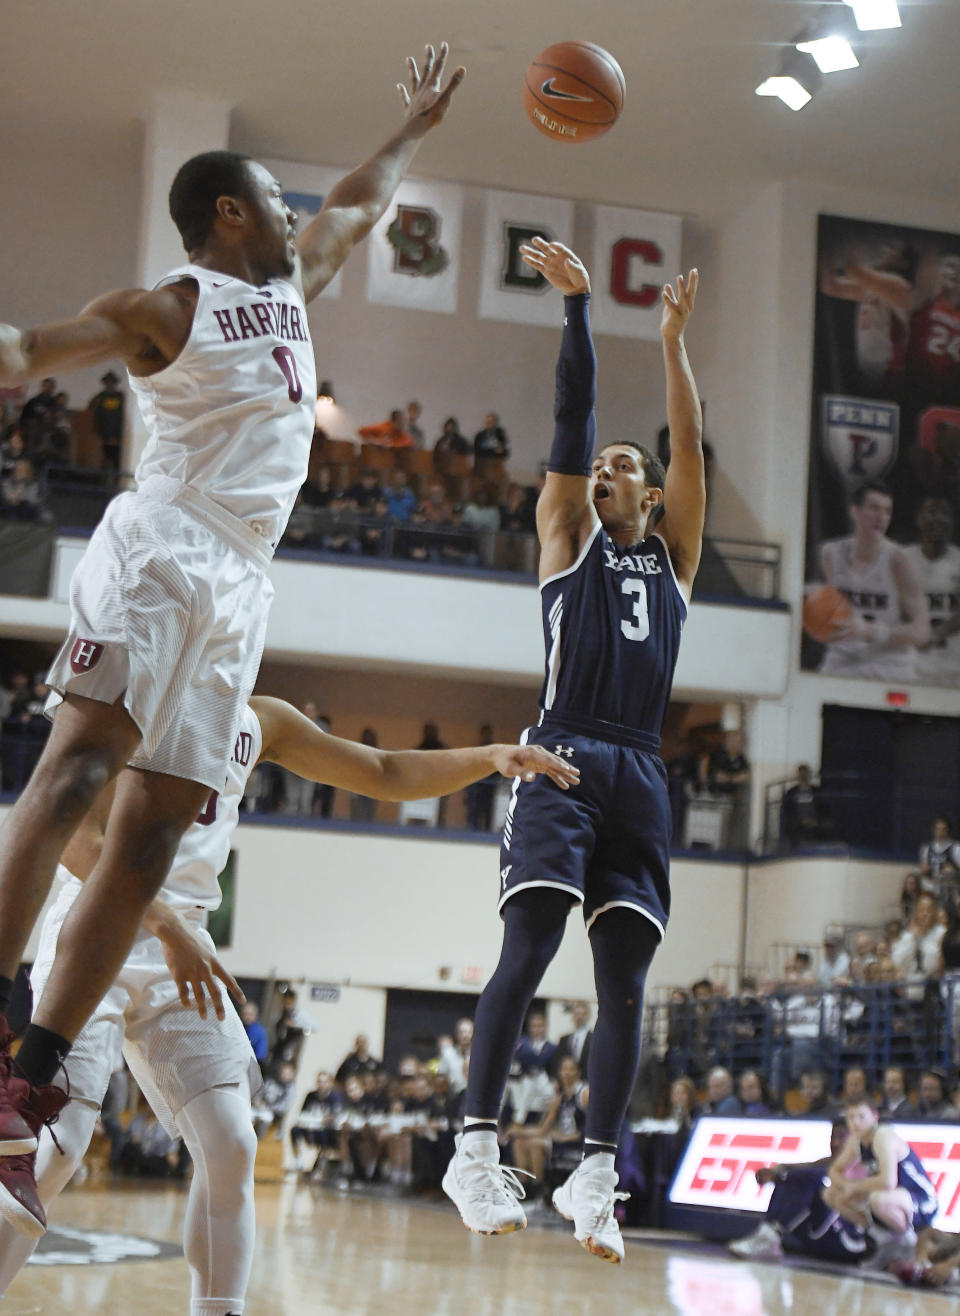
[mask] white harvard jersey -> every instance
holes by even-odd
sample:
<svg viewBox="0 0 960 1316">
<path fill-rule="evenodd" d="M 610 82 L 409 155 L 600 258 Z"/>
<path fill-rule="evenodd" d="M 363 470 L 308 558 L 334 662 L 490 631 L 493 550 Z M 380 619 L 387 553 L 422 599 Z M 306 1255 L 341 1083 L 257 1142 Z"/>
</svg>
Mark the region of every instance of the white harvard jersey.
<svg viewBox="0 0 960 1316">
<path fill-rule="evenodd" d="M 231 838 L 239 820 L 239 808 L 249 778 L 262 751 L 262 730 L 258 719 L 248 705 L 243 711 L 233 753 L 228 766 L 226 783 L 222 792 L 212 792 L 205 809 L 183 835 L 168 876 L 159 896 L 173 906 L 201 906 L 208 909 L 216 909 L 222 900 L 218 879 L 229 857 Z"/>
<path fill-rule="evenodd" d="M 868 621 L 877 623 L 892 629 L 902 623 L 899 592 L 892 564 L 894 553 L 902 550 L 890 540 L 884 539 L 875 558 L 868 564 L 859 563 L 854 556 L 854 539 L 827 541 L 822 546 L 822 558 L 828 583 L 842 592 L 850 601 L 856 614 Z M 885 680 L 910 681 L 915 679 L 916 651 L 912 646 L 886 647 L 859 640 L 829 642 L 819 669 L 823 673 Z"/>
<path fill-rule="evenodd" d="M 950 544 L 939 558 L 928 559 L 920 544 L 908 546 L 904 551 L 916 570 L 928 603 L 934 643 L 929 648 L 920 652 L 917 659 L 917 679 L 937 684 L 960 681 L 960 634 L 954 634 L 944 639 L 939 635 L 946 623 L 960 613 L 960 548 Z"/>
<path fill-rule="evenodd" d="M 158 287 L 189 278 L 198 285 L 198 298 L 190 335 L 176 361 L 150 377 L 129 377 L 150 437 L 135 474 L 138 484 L 155 475 L 167 476 L 190 486 L 243 521 L 274 546 L 282 534 L 300 486 L 306 477 L 316 405 L 316 370 L 304 301 L 292 283 L 277 279 L 257 288 L 239 279 L 189 264 L 166 275 Z"/>
</svg>

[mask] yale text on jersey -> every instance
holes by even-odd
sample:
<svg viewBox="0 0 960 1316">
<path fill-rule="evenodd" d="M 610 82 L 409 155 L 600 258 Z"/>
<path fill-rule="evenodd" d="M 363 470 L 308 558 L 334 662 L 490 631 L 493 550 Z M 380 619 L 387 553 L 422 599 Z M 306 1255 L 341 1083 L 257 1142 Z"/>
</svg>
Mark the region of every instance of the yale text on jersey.
<svg viewBox="0 0 960 1316">
<path fill-rule="evenodd" d="M 647 575 L 662 574 L 662 569 L 655 554 L 633 554 L 629 553 L 619 554 L 609 548 L 605 548 L 603 552 L 604 556 L 604 565 L 614 571 L 628 570 Z"/>
</svg>

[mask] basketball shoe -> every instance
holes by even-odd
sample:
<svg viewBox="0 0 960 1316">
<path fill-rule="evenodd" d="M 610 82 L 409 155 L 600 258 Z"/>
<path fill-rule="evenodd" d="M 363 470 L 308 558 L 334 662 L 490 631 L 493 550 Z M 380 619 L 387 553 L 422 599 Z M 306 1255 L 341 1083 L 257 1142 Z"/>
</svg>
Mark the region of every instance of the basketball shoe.
<svg viewBox="0 0 960 1316">
<path fill-rule="evenodd" d="M 12 1155 L 34 1151 L 37 1146 L 37 1138 L 19 1110 L 25 1087 L 30 1086 L 13 1071 L 13 1060 L 9 1051 L 14 1038 L 4 1014 L 0 1013 L 0 1156 Z"/>
<path fill-rule="evenodd" d="M 527 1221 L 519 1200 L 525 1197 L 525 1190 L 517 1175 L 527 1172 L 500 1165 L 496 1134 L 476 1133 L 465 1137 L 462 1133 L 456 1137 L 456 1151 L 449 1164 L 442 1180 L 443 1190 L 457 1207 L 464 1225 L 473 1232 L 486 1235 L 507 1233 L 525 1229 Z"/>
<path fill-rule="evenodd" d="M 564 1218 L 574 1222 L 576 1240 L 592 1254 L 615 1264 L 621 1263 L 624 1257 L 624 1248 L 619 1226 L 614 1214 L 615 1203 L 619 1200 L 628 1200 L 629 1194 L 615 1192 L 619 1177 L 613 1167 L 614 1159 L 612 1154 L 598 1153 L 586 1158 L 553 1194 L 553 1206 Z"/>
<path fill-rule="evenodd" d="M 728 1251 L 735 1256 L 745 1259 L 762 1260 L 770 1260 L 782 1258 L 783 1250 L 780 1234 L 768 1223 L 762 1222 L 752 1233 L 728 1244 Z"/>
<path fill-rule="evenodd" d="M 40 1238 L 46 1231 L 46 1216 L 38 1195 L 35 1173 L 35 1158 L 39 1132 L 43 1125 L 52 1125 L 69 1099 L 68 1093 L 53 1085 L 35 1086 L 19 1073 L 15 1061 L 9 1053 L 9 1032 L 0 1037 L 0 1127 L 0 1215 L 20 1232 L 34 1238 Z"/>
</svg>

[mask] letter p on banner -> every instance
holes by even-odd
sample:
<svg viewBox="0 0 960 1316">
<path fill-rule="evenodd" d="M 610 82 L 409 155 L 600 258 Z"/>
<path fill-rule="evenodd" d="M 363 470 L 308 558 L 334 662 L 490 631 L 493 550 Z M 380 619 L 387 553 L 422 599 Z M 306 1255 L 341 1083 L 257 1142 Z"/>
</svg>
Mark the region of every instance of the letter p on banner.
<svg viewBox="0 0 960 1316">
<path fill-rule="evenodd" d="M 595 332 L 651 340 L 658 340 L 661 315 L 661 293 L 664 283 L 674 281 L 681 270 L 682 219 L 678 216 L 613 207 L 594 207 L 595 228 L 594 232 L 593 287 L 591 317 Z"/>
</svg>

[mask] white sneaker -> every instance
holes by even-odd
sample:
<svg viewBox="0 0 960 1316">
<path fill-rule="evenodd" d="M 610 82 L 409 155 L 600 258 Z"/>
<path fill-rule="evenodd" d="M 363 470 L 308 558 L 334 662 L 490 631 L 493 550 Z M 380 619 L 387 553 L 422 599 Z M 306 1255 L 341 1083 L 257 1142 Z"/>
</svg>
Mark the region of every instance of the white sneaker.
<svg viewBox="0 0 960 1316">
<path fill-rule="evenodd" d="M 751 1234 L 728 1244 L 728 1251 L 735 1256 L 746 1259 L 761 1260 L 782 1259 L 783 1251 L 780 1235 L 771 1225 L 763 1222 Z"/>
<path fill-rule="evenodd" d="M 892 1263 L 913 1260 L 915 1256 L 917 1238 L 912 1228 L 902 1234 L 888 1234 L 881 1238 L 874 1253 L 860 1264 L 859 1268 L 866 1271 L 879 1272 L 885 1271 Z"/>
<path fill-rule="evenodd" d="M 456 1137 L 456 1151 L 447 1168 L 442 1181 L 442 1189 L 457 1207 L 464 1225 L 473 1232 L 485 1235 L 507 1233 L 525 1229 L 527 1221 L 519 1200 L 525 1196 L 525 1188 L 516 1176 L 527 1172 L 500 1165 L 496 1135 L 477 1133 L 465 1140 L 463 1133 Z"/>
<path fill-rule="evenodd" d="M 574 1222 L 576 1240 L 592 1254 L 618 1265 L 624 1259 L 624 1246 L 614 1211 L 616 1201 L 629 1199 L 629 1194 L 615 1191 L 619 1179 L 613 1168 L 613 1155 L 605 1153 L 598 1153 L 587 1158 L 553 1194 L 553 1206 L 564 1218 Z"/>
</svg>

